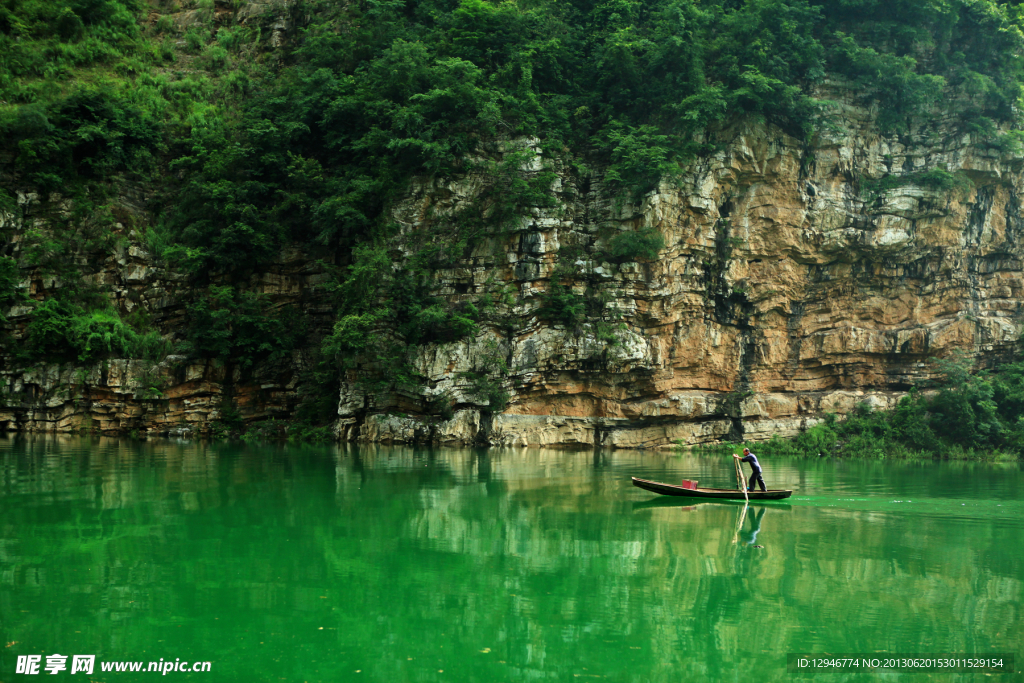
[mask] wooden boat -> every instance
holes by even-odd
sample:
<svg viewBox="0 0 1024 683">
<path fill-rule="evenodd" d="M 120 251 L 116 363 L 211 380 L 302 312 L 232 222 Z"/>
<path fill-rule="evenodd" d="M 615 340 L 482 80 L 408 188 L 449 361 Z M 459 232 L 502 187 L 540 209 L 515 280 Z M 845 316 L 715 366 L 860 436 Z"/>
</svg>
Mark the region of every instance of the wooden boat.
<svg viewBox="0 0 1024 683">
<path fill-rule="evenodd" d="M 692 498 L 745 500 L 744 491 L 735 489 L 695 488 L 690 488 L 685 486 L 668 484 L 632 477 L 633 485 L 652 492 L 664 495 L 694 497 Z M 793 490 L 770 490 L 763 492 L 759 490 L 747 492 L 748 500 L 780 500 L 792 496 Z"/>
</svg>

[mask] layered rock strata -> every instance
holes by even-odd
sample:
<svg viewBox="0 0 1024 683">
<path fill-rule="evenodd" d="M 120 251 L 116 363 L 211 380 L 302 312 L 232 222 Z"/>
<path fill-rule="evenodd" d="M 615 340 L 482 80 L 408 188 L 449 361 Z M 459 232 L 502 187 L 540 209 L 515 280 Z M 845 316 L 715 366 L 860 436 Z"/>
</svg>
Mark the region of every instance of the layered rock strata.
<svg viewBox="0 0 1024 683">
<path fill-rule="evenodd" d="M 794 435 L 829 412 L 848 413 L 860 404 L 883 409 L 937 376 L 932 360 L 959 350 L 985 365 L 1015 354 L 1022 328 L 1021 156 L 998 151 L 984 142 L 936 128 L 885 137 L 873 131 L 870 112 L 849 103 L 842 108 L 846 131 L 823 134 L 808 144 L 765 124 L 743 122 L 717 135 L 720 150 L 691 164 L 676 183 L 665 181 L 639 203 L 619 202 L 596 175 L 585 179 L 541 158 L 539 146 L 523 173 L 554 168 L 557 207 L 535 208 L 513 233 L 480 243 L 471 256 L 442 274 L 442 293 L 454 302 L 474 301 L 500 287 L 513 295 L 473 340 L 421 348 L 412 363 L 425 384 L 416 390 L 367 397 L 354 374 L 341 390 L 339 432 L 343 439 L 374 441 L 640 447 Z M 394 212 L 408 236 L 476 201 L 485 182 L 471 176 L 420 183 Z M 667 243 L 656 260 L 613 264 L 605 259 L 609 242 L 616 234 L 656 229 Z M 602 319 L 566 326 L 546 312 L 545 302 L 555 281 L 602 309 Z M 503 411 L 490 410 L 471 380 L 485 371 L 501 382 L 511 399 Z M 441 396 L 454 407 L 451 419 L 416 415 Z"/>
</svg>

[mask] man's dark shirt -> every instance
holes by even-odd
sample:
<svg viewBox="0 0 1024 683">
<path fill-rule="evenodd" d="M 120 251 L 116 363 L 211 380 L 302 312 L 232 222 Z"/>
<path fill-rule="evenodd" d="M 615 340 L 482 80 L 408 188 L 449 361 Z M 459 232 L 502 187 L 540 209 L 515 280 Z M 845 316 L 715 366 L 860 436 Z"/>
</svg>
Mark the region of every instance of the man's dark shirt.
<svg viewBox="0 0 1024 683">
<path fill-rule="evenodd" d="M 756 457 L 753 453 L 751 453 L 739 459 L 742 462 L 747 462 L 751 464 L 752 470 L 754 472 L 760 474 L 762 471 Z"/>
</svg>

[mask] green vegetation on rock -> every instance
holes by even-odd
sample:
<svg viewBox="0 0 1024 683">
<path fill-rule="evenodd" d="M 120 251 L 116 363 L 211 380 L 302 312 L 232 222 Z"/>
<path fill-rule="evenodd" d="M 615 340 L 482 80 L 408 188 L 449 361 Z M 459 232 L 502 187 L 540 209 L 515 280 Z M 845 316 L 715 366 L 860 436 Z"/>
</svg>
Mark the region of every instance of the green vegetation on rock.
<svg viewBox="0 0 1024 683">
<path fill-rule="evenodd" d="M 487 2 L 483 0 L 372 0 L 351 4 L 306 0 L 293 14 L 310 20 L 271 71 L 266 39 L 258 30 L 208 19 L 183 31 L 162 20 L 137 21 L 149 7 L 137 0 L 4 0 L 0 14 L 0 120 L 5 150 L 15 155 L 19 183 L 66 192 L 124 174 L 165 188 L 161 226 L 174 246 L 170 255 L 195 272 L 247 270 L 266 262 L 288 241 L 351 247 L 388 230 L 382 209 L 413 175 L 459 174 L 471 168 L 489 140 L 537 135 L 547 150 L 563 150 L 604 163 L 608 185 L 630 192 L 646 192 L 704 146 L 706 130 L 742 113 L 763 117 L 803 136 L 828 121 L 830 104 L 815 98 L 815 89 L 830 72 L 849 78 L 880 105 L 882 127 L 897 128 L 948 105 L 965 130 L 992 130 L 991 122 L 1009 119 L 1020 93 L 1022 37 L 1016 5 L 990 1 L 852 0 L 833 6 L 806 0 L 757 0 L 741 3 L 700 0 Z M 522 184 L 531 205 L 551 200 Z"/>
<path fill-rule="evenodd" d="M 126 322 L 111 308 L 101 306 L 87 308 L 78 303 L 50 297 L 38 306 L 28 326 L 22 357 L 30 362 L 38 361 L 90 363 L 109 357 L 154 359 L 164 353 L 165 345 L 160 335 L 154 331 L 140 332 Z"/>
<path fill-rule="evenodd" d="M 759 454 L 813 457 L 922 458 L 953 459 L 1015 459 L 1024 457 L 1024 361 L 1007 364 L 994 371 L 985 371 L 972 375 L 966 362 L 957 359 L 939 362 L 945 379 L 941 388 L 915 389 L 891 411 L 877 411 L 865 402 L 843 419 L 831 414 L 793 439 L 772 438 L 769 442 L 748 445 Z M 725 444 L 703 449 L 715 453 L 735 452 L 737 446 Z"/>
</svg>

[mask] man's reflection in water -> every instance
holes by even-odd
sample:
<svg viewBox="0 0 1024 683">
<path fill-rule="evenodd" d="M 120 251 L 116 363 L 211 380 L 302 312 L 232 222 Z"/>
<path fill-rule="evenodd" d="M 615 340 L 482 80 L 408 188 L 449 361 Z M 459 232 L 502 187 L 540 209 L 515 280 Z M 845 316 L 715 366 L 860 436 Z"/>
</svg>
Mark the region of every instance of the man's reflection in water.
<svg viewBox="0 0 1024 683">
<path fill-rule="evenodd" d="M 761 508 L 753 508 L 751 514 L 749 515 L 750 525 L 749 529 L 743 529 L 741 532 L 741 539 L 747 545 L 758 547 L 761 546 L 755 546 L 758 533 L 760 532 L 761 521 L 767 508 L 762 506 Z"/>
</svg>

